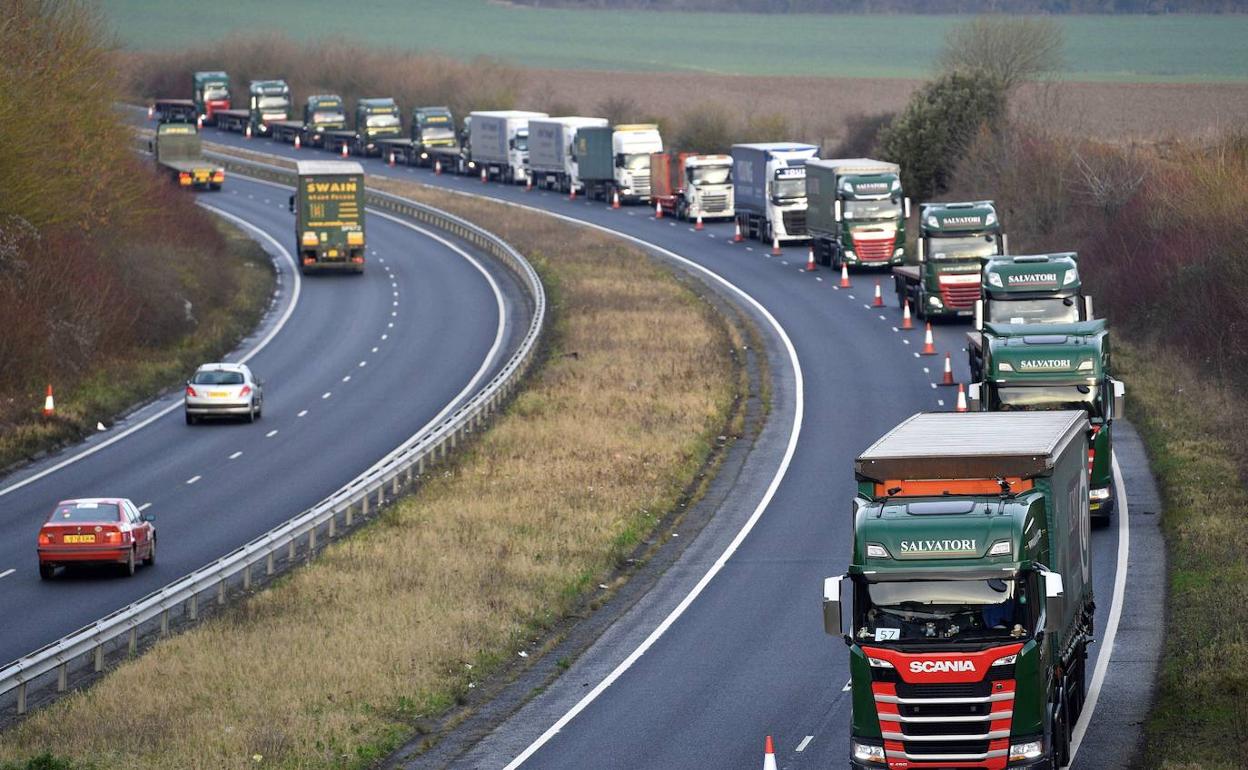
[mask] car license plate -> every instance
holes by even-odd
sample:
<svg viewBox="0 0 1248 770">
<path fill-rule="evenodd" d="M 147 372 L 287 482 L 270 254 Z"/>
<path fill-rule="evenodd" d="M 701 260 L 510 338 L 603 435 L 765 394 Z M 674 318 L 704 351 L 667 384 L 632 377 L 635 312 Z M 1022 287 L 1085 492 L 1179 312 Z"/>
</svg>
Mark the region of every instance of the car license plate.
<svg viewBox="0 0 1248 770">
<path fill-rule="evenodd" d="M 68 534 L 63 537 L 63 542 L 67 544 L 82 543 L 95 543 L 95 534 Z"/>
<path fill-rule="evenodd" d="M 211 398 L 228 398 L 230 394 L 225 391 L 213 391 L 209 393 Z"/>
</svg>

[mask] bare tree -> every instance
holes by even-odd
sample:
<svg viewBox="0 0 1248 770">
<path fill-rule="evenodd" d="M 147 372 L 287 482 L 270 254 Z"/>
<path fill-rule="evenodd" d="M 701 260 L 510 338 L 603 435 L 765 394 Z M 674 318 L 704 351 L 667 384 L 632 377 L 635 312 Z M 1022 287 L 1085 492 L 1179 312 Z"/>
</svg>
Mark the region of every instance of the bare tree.
<svg viewBox="0 0 1248 770">
<path fill-rule="evenodd" d="M 994 78 L 1007 93 L 1023 82 L 1059 69 L 1062 63 L 1064 33 L 1060 26 L 1051 19 L 998 16 L 981 16 L 954 26 L 946 36 L 945 47 L 939 59 L 940 67 L 947 72 L 979 73 Z"/>
</svg>

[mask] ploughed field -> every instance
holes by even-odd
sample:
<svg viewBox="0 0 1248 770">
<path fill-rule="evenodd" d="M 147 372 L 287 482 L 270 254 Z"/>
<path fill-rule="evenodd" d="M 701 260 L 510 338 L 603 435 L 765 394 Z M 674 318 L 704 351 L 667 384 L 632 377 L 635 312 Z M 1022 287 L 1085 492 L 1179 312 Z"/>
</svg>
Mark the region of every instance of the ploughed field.
<svg viewBox="0 0 1248 770">
<path fill-rule="evenodd" d="M 918 79 L 926 77 L 951 25 L 966 17 L 909 15 L 764 15 L 733 13 L 660 13 L 633 11 L 541 9 L 515 6 L 494 0 L 380 0 L 348 7 L 326 0 L 214 0 L 208 14 L 200 3 L 152 3 L 148 0 L 101 0 L 99 5 L 112 22 L 121 43 L 136 50 L 166 49 L 239 33 L 274 31 L 305 40 L 322 36 L 326 30 L 377 45 L 446 53 L 464 59 L 486 55 L 529 67 L 584 70 L 673 71 L 728 75 L 805 76 Z M 1106 16 L 1055 16 L 1067 35 L 1065 79 L 1126 82 L 1248 82 L 1248 15 Z"/>
</svg>

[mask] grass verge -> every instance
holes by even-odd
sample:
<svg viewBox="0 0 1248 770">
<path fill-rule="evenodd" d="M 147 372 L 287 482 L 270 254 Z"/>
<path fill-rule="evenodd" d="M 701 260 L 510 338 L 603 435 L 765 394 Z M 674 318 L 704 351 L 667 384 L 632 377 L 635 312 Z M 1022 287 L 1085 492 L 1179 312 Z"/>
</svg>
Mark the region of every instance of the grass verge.
<svg viewBox="0 0 1248 770">
<path fill-rule="evenodd" d="M 437 204 L 487 225 L 526 254 L 544 276 L 554 314 L 545 361 L 502 417 L 455 461 L 426 477 L 420 489 L 355 536 L 328 547 L 317 561 L 183 635 L 163 642 L 92 687 L 33 715 L 0 737 L 0 761 L 23 761 L 42 752 L 119 768 L 365 767 L 392 751 L 426 717 L 445 711 L 582 601 L 686 494 L 731 415 L 745 377 L 735 361 L 730 329 L 708 304 L 640 251 L 597 233 L 487 202 L 453 199 L 441 194 Z M 115 738 L 118 714 L 126 713 L 128 739 L 123 747 Z M 403 191 L 428 200 L 432 192 Z"/>
<path fill-rule="evenodd" d="M 76 387 L 55 390 L 56 414 L 49 418 L 41 417 L 36 409 L 29 410 L 29 418 L 10 425 L 0 432 L 0 468 L 7 468 L 79 440 L 96 429 L 96 422 L 109 422 L 136 404 L 179 384 L 202 362 L 218 359 L 233 348 L 259 323 L 274 288 L 274 275 L 269 258 L 251 238 L 237 228 L 214 218 L 228 248 L 218 264 L 235 290 L 228 305 L 210 308 L 188 308 L 186 312 L 196 315 L 195 331 L 171 345 L 157 348 L 141 348 L 126 357 L 98 361 Z"/>
<path fill-rule="evenodd" d="M 1119 344 L 1114 357 L 1131 389 L 1129 410 L 1145 441 L 1162 490 L 1169 565 L 1169 602 L 1164 657 L 1153 711 L 1146 727 L 1145 766 L 1186 770 L 1248 767 L 1242 747 L 1248 744 L 1248 563 L 1248 533 L 1243 524 L 1247 509 L 1248 445 L 1242 430 L 1248 423 L 1248 408 L 1243 393 L 1202 381 L 1199 371 L 1173 353 L 1148 343 Z"/>
</svg>

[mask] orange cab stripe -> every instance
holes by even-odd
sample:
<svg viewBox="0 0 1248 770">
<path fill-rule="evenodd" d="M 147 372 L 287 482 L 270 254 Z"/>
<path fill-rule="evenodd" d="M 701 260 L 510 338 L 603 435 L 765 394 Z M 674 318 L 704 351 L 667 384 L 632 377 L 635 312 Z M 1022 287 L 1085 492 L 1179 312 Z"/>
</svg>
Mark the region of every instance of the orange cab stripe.
<svg viewBox="0 0 1248 770">
<path fill-rule="evenodd" d="M 945 494 L 956 495 L 995 495 L 1001 493 L 1001 487 L 995 479 L 928 479 L 924 480 L 889 480 L 875 485 L 875 496 L 880 497 L 888 496 L 893 497 L 941 496 Z M 1011 492 L 1016 493 L 1030 491 L 1034 486 L 1032 480 L 1015 477 L 1007 477 Z M 889 495 L 888 490 L 900 488 L 899 492 Z"/>
</svg>

